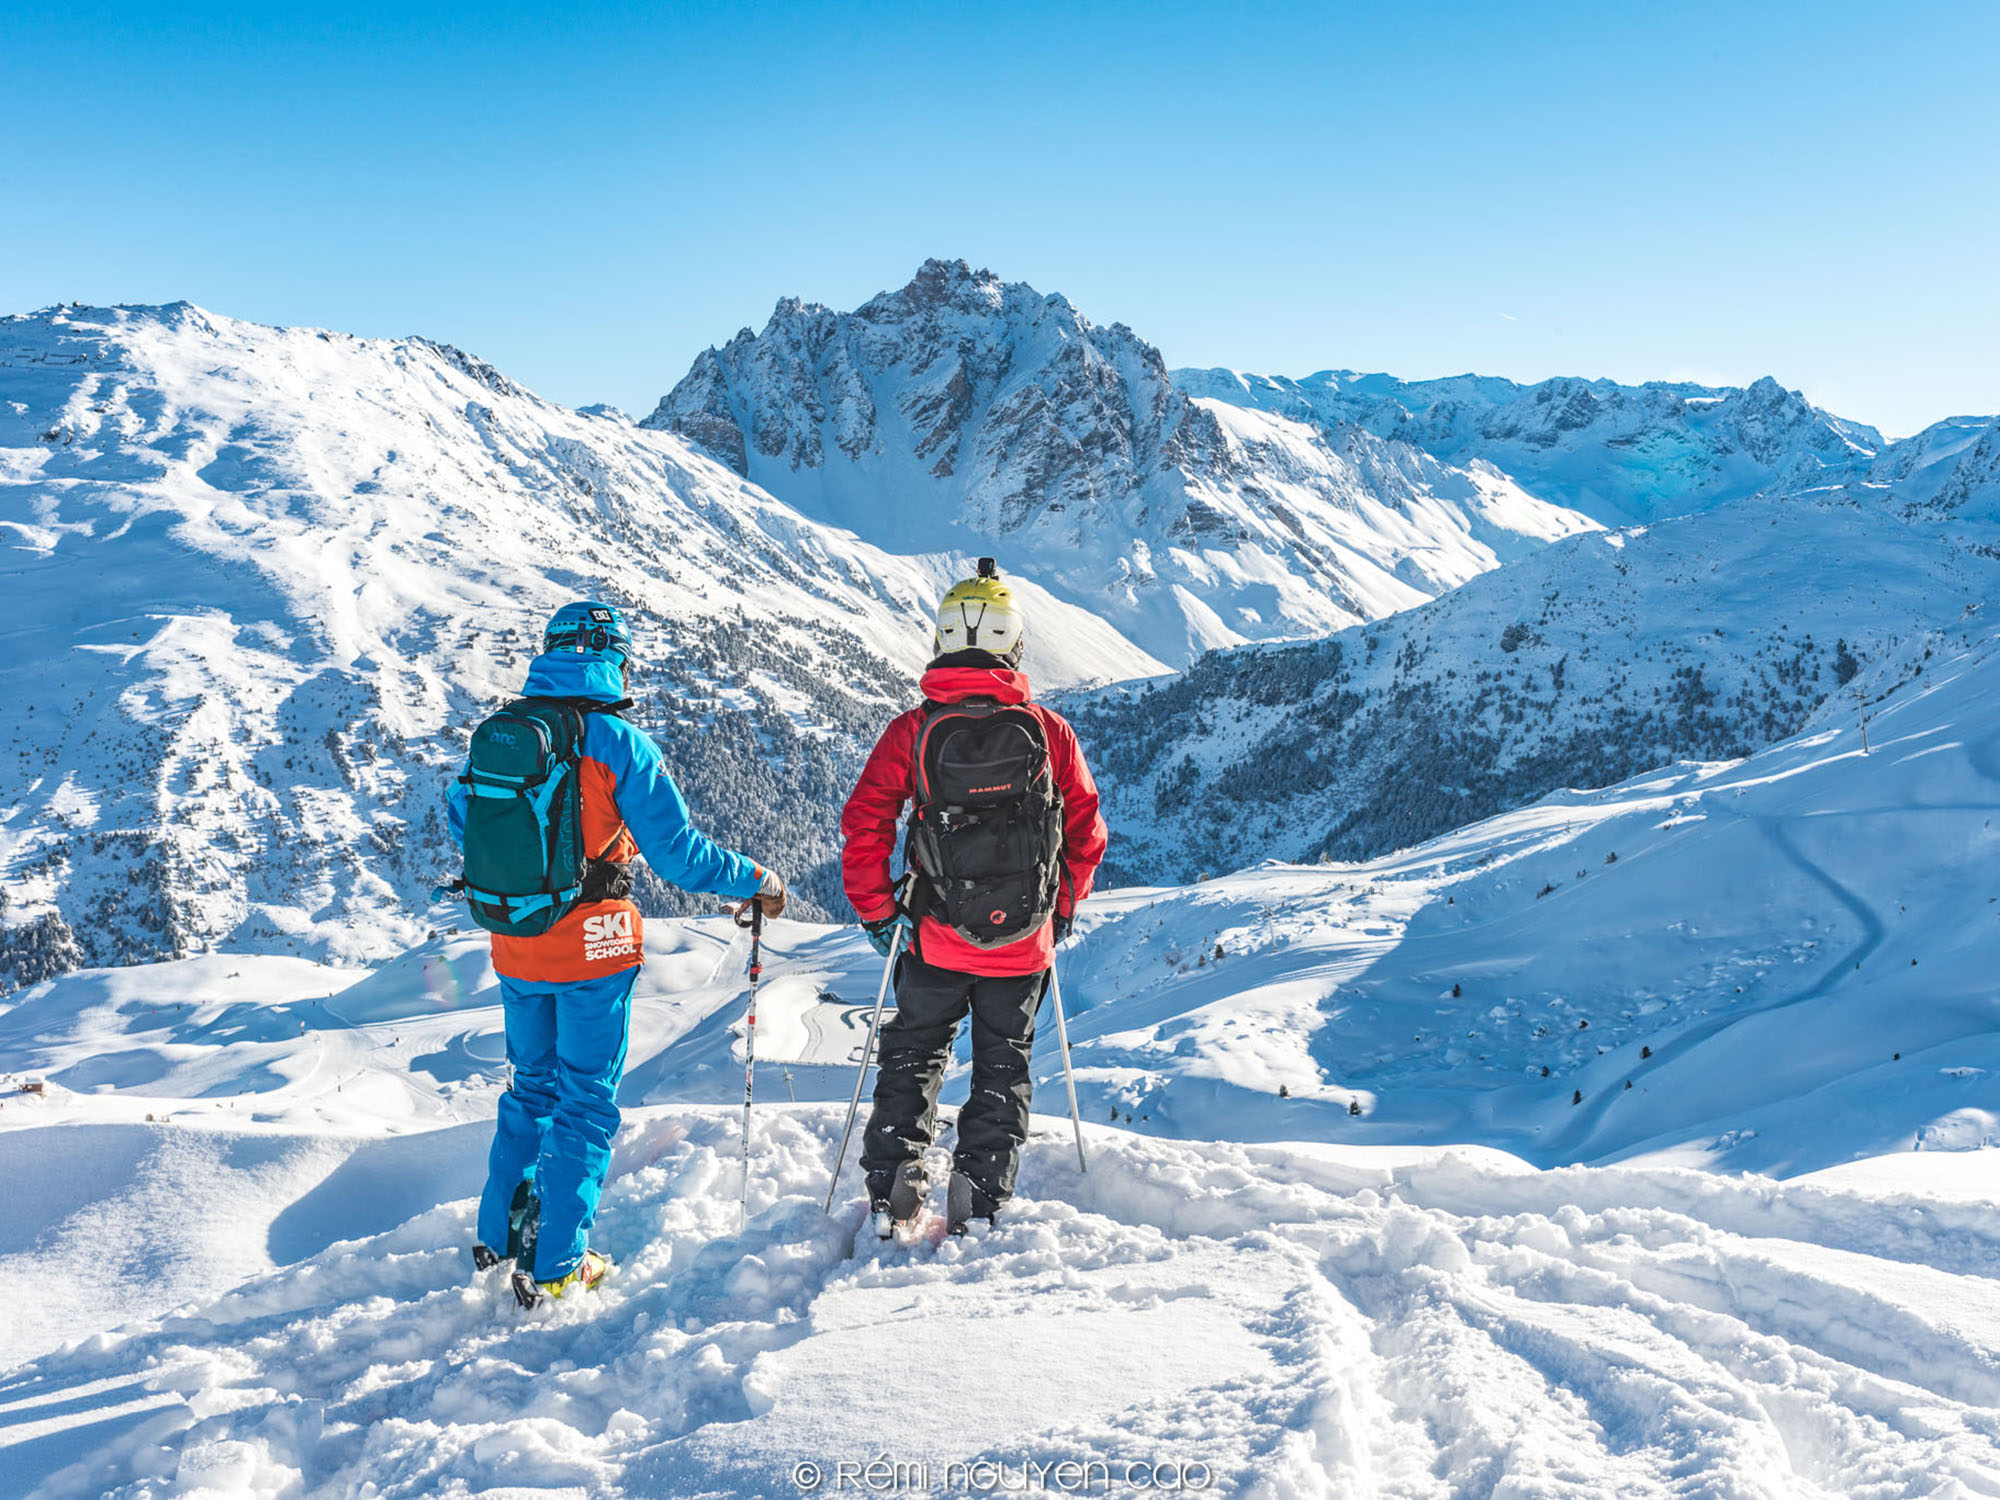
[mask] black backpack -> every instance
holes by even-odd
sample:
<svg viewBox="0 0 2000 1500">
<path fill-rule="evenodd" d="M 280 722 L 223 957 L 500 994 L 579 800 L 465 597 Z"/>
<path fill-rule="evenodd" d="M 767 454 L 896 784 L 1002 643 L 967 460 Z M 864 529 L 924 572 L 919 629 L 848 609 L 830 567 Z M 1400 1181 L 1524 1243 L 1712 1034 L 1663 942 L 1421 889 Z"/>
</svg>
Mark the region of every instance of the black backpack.
<svg viewBox="0 0 2000 1500">
<path fill-rule="evenodd" d="M 913 762 L 914 802 L 905 843 L 906 863 L 918 873 L 915 914 L 937 917 L 975 947 L 991 950 L 1020 940 L 1046 923 L 1055 912 L 1062 877 L 1064 836 L 1061 797 L 1054 784 L 1046 732 L 1038 715 L 1024 708 L 974 699 L 928 708 L 918 732 Z"/>
</svg>

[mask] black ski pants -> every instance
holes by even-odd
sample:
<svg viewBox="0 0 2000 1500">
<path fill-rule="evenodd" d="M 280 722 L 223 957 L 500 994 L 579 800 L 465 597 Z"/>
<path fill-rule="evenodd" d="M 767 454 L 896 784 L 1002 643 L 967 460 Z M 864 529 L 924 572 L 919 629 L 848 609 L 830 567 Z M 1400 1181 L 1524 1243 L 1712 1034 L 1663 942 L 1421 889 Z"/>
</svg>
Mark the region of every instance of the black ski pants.
<svg viewBox="0 0 2000 1500">
<path fill-rule="evenodd" d="M 1047 970 L 1024 976 L 981 976 L 935 967 L 907 952 L 898 960 L 895 976 L 897 1011 L 881 1028 L 878 1047 L 878 1077 L 861 1159 L 873 1192 L 884 1190 L 899 1163 L 922 1154 L 935 1138 L 937 1096 L 961 1020 L 971 1015 L 971 1095 L 958 1116 L 955 1163 L 996 1206 L 1011 1197 L 1022 1143 L 1027 1138 L 1032 1088 L 1030 1060 L 1037 1011 L 1048 980 Z"/>
</svg>

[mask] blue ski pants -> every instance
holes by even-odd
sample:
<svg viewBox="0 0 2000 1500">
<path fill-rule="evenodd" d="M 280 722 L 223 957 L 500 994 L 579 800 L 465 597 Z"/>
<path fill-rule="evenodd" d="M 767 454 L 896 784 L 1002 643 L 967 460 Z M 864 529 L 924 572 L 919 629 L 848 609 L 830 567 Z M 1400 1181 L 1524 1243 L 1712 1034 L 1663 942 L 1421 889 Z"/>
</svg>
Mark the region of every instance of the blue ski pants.
<svg viewBox="0 0 2000 1500">
<path fill-rule="evenodd" d="M 631 996 L 640 968 L 633 968 L 596 979 L 566 984 L 531 982 L 500 975 L 508 1058 L 513 1068 L 512 1086 L 502 1095 L 478 1221 L 479 1239 L 496 1248 L 507 1243 L 509 1206 L 520 1184 L 530 1182 L 541 1203 L 533 1276 L 540 1281 L 558 1280 L 579 1265 L 588 1243 L 621 1117 L 615 1099 L 626 1060 Z"/>
</svg>

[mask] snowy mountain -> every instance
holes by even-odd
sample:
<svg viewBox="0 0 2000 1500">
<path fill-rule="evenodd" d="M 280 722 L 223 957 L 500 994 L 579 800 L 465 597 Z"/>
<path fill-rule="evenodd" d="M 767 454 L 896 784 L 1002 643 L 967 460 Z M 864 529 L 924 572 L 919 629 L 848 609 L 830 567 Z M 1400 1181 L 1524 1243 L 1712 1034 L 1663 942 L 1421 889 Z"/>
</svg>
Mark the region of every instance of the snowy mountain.
<svg viewBox="0 0 2000 1500">
<path fill-rule="evenodd" d="M 639 630 L 638 709 L 712 832 L 788 870 L 812 910 L 841 910 L 830 816 L 884 717 L 912 702 L 936 596 L 965 562 L 952 556 L 897 557 L 796 513 L 669 435 L 640 429 L 613 413 L 575 413 L 542 401 L 478 360 L 426 340 L 369 341 L 316 330 L 263 328 L 180 304 L 166 308 L 64 309 L 0 320 L 0 527 L 8 649 L 0 663 L 0 697 L 13 706 L 0 750 L 0 987 L 74 967 L 178 956 L 216 946 L 354 960 L 388 956 L 453 916 L 425 894 L 448 860 L 439 800 L 472 724 L 518 687 L 549 610 L 585 592 L 629 605 Z M 1049 686 L 1163 670 L 1109 627 L 1028 587 L 1043 624 L 1028 665 Z M 647 904 L 669 910 L 670 896 L 654 883 Z"/>
<path fill-rule="evenodd" d="M 246 325 L 193 308 L 59 309 L 0 321 L 0 512 L 10 635 L 0 683 L 18 709 L 0 746 L 0 989 L 74 968 L 228 948 L 354 961 L 393 953 L 454 916 L 426 898 L 447 860 L 436 802 L 470 724 L 517 686 L 540 619 L 561 599 L 596 591 L 631 605 L 641 626 L 640 711 L 711 830 L 792 872 L 809 913 L 840 914 L 832 813 L 885 713 L 911 701 L 932 602 L 973 551 L 996 550 L 1035 608 L 1029 668 L 1044 689 L 1159 675 L 1205 642 L 1326 632 L 1476 581 L 1417 625 L 1391 621 L 1320 647 L 1203 662 L 1155 696 L 1092 708 L 1092 753 L 1113 776 L 1116 872 L 1146 881 L 1218 871 L 1270 855 L 1379 851 L 1567 784 L 1604 784 L 1666 757 L 1735 753 L 1787 732 L 1825 694 L 1836 660 L 1950 616 L 1985 588 L 1996 519 L 1996 424 L 1961 418 L 1836 472 L 1771 526 L 1723 505 L 1715 542 L 1675 529 L 1603 539 L 1583 517 L 1529 500 L 1481 459 L 1462 469 L 1401 441 L 1184 394 L 1130 330 L 1094 328 L 1064 300 L 935 261 L 908 287 L 844 316 L 786 303 L 766 330 L 711 352 L 644 428 L 606 410 L 562 410 L 449 346 Z M 1197 724 L 1238 714 L 1232 681 L 1284 662 L 1254 688 L 1271 741 L 1244 754 Z M 1743 444 L 1781 422 L 1687 398 L 1688 420 Z M 1169 819 L 1176 796 L 1242 791 L 1243 807 L 1222 818 Z M 1829 453 L 1860 430 L 1799 419 Z M 641 896 L 654 913 L 689 909 L 655 882 Z M 1716 582 L 1723 635 L 1694 628 Z"/>
<path fill-rule="evenodd" d="M 1470 376 L 1407 382 L 1387 375 L 1328 370 L 1300 379 L 1209 369 L 1174 371 L 1174 384 L 1192 394 L 1313 423 L 1337 441 L 1354 429 L 1417 448 L 1448 464 L 1491 467 L 1534 496 L 1614 527 L 1702 510 L 1759 492 L 1811 488 L 1880 456 L 1889 446 L 1875 429 L 1828 414 L 1767 376 L 1744 388 L 1714 388 L 1688 383 L 1651 382 L 1638 386 L 1565 377 L 1525 386 L 1501 378 Z"/>
<path fill-rule="evenodd" d="M 758 1025 L 760 1068 L 747 1224 L 736 1216 L 742 947 L 717 919 L 656 923 L 634 1028 L 632 1086 L 598 1233 L 620 1269 L 598 1294 L 526 1314 L 466 1257 L 493 1096 L 505 1079 L 494 984 L 478 938 L 442 938 L 365 974 L 281 958 L 212 957 L 61 978 L 0 1001 L 0 1082 L 43 1085 L 0 1101 L 0 1168 L 28 1208 L 0 1222 L 0 1275 L 37 1295 L 0 1300 L 0 1449 L 19 1490 L 39 1496 L 430 1494 L 558 1487 L 598 1496 L 770 1496 L 886 1456 L 944 1484 L 953 1464 L 1011 1465 L 1201 1463 L 1201 1489 L 1228 1496 L 1886 1496 L 2000 1494 L 2000 1212 L 1994 1208 L 2000 1113 L 1993 816 L 2000 813 L 2000 639 L 1978 614 L 1863 671 L 1870 736 L 1841 714 L 1736 765 L 1676 765 L 1596 793 L 1557 796 L 1380 861 L 1249 870 L 1189 889 L 1126 890 L 1092 902 L 1062 968 L 1090 1156 L 1082 1174 L 1063 1118 L 1037 1115 L 1015 1202 L 994 1229 L 883 1246 L 869 1234 L 851 1155 L 833 1217 L 820 1212 L 876 963 L 854 931 L 775 923 Z M 1034 1060 L 1044 1110 L 1063 1097 L 1048 1026 Z"/>
<path fill-rule="evenodd" d="M 845 314 L 786 298 L 763 328 L 705 352 L 643 425 L 679 434 L 780 499 L 895 551 L 984 551 L 1108 622 L 1155 656 L 1178 665 L 1207 647 L 1321 633 L 1407 608 L 1546 543 L 1591 528 L 1583 516 L 1533 499 L 1487 466 L 1453 467 L 1409 445 L 1353 429 L 1332 440 L 1306 422 L 1189 396 L 1174 384 L 1158 352 L 1123 325 L 1098 328 L 1066 300 L 958 263 L 930 260 L 908 285 Z"/>
<path fill-rule="evenodd" d="M 1907 515 L 1933 519 L 1970 547 L 1990 546 L 2000 525 L 2000 417 L 1959 417 L 1940 422 L 1890 447 L 1862 475 L 1847 482 L 1845 492 L 1859 501 L 1871 494 L 1897 506 Z"/>
<path fill-rule="evenodd" d="M 1309 866 L 1270 864 L 1182 889 L 1129 890 L 1098 902 L 1066 976 L 1081 1092 L 1153 1133 L 1257 1139 L 1305 1138 L 1374 1143 L 1481 1142 L 1545 1166 L 1640 1159 L 1789 1176 L 1890 1153 L 2000 1148 L 2000 1007 L 1989 978 L 2000 958 L 2000 881 L 2000 635 L 1984 607 L 1952 627 L 1905 639 L 1789 739 L 1739 761 L 1680 761 L 1598 791 L 1566 791 L 1374 860 Z"/>
<path fill-rule="evenodd" d="M 2000 589 L 1996 554 L 1874 489 L 1746 500 L 1658 524 L 1580 537 L 1474 581 L 1424 607 L 1306 644 L 1212 652 L 1172 681 L 1104 690 L 1066 703 L 1095 759 L 1118 838 L 1109 879 L 1157 883 L 1222 873 L 1263 859 L 1364 858 L 1409 845 L 1564 787 L 1600 787 L 1673 760 L 1737 758 L 1796 731 L 1817 711 L 1860 713 L 1863 685 L 1840 711 L 1829 700 L 1861 670 L 1977 610 Z"/>
</svg>

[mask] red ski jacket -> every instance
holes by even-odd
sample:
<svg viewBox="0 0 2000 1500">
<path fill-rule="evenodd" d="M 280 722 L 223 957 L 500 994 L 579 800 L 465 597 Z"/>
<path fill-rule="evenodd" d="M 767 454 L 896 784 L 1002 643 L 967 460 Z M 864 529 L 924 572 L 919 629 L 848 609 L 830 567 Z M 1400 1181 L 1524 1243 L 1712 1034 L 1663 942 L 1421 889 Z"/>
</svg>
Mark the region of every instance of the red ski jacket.
<svg viewBox="0 0 2000 1500">
<path fill-rule="evenodd" d="M 926 672 L 920 684 L 928 702 L 953 703 L 976 697 L 1026 707 L 1044 724 L 1053 778 L 1062 799 L 1064 826 L 1064 874 L 1057 910 L 1067 917 L 1088 894 L 1107 845 L 1107 828 L 1100 814 L 1098 793 L 1071 726 L 1056 712 L 1031 702 L 1027 675 L 1005 668 L 943 667 Z M 878 741 L 842 814 L 843 880 L 848 898 L 863 921 L 883 920 L 895 912 L 892 862 L 903 812 L 914 798 L 914 748 L 924 712 L 920 707 L 894 719 Z M 922 959 L 933 966 L 984 977 L 1033 974 L 1052 965 L 1054 949 L 1052 922 L 1004 947 L 985 950 L 970 944 L 937 919 L 925 917 L 915 940 Z"/>
</svg>

